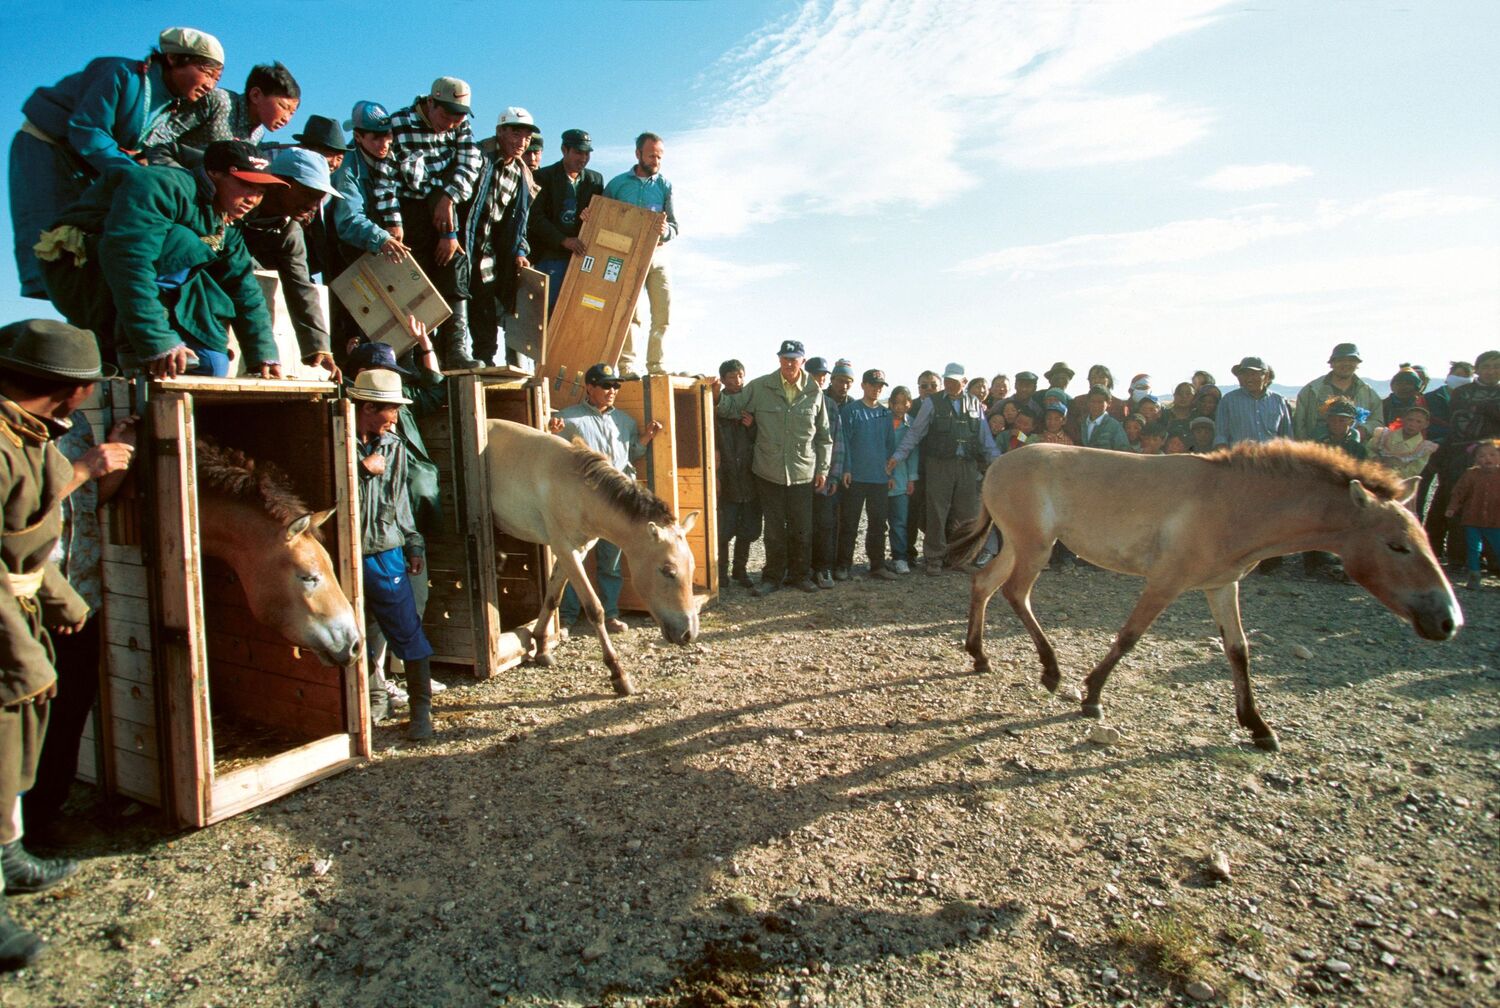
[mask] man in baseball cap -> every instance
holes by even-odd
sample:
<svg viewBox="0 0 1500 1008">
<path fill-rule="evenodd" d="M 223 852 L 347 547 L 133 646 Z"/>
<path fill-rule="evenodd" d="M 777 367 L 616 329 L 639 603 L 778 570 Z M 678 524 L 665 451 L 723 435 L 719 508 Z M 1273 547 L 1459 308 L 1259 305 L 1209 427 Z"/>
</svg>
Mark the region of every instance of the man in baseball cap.
<svg viewBox="0 0 1500 1008">
<path fill-rule="evenodd" d="M 836 565 L 832 573 L 835 580 L 847 580 L 851 577 L 857 532 L 862 512 L 867 522 L 864 544 L 871 579 L 895 580 L 897 575 L 886 566 L 885 541 L 889 510 L 888 476 L 884 466 L 897 447 L 892 411 L 879 400 L 887 382 L 881 369 L 868 369 L 863 374 L 861 399 L 848 401 L 840 408 L 840 431 L 842 451 L 846 461 L 842 475 L 841 512 L 839 518 Z"/>
<path fill-rule="evenodd" d="M 370 164 L 373 179 L 371 220 L 411 253 L 453 312 L 435 337 L 446 368 L 473 368 L 477 363 L 471 356 L 469 321 L 470 267 L 474 250 L 468 246 L 469 256 L 461 255 L 458 207 L 471 197 L 484 159 L 470 127 L 470 86 L 457 78 L 441 77 L 434 81 L 429 94 L 390 115 L 391 135 L 389 154 Z"/>
<path fill-rule="evenodd" d="M 593 198 L 604 191 L 604 182 L 601 173 L 587 168 L 593 148 L 589 133 L 580 129 L 564 130 L 561 139 L 561 159 L 555 163 L 536 170 L 533 177 L 538 188 L 528 216 L 528 236 L 533 267 L 549 276 L 549 311 L 556 306 L 572 255 L 583 255 L 588 251 L 579 237 L 583 223 L 581 215 Z"/>
</svg>

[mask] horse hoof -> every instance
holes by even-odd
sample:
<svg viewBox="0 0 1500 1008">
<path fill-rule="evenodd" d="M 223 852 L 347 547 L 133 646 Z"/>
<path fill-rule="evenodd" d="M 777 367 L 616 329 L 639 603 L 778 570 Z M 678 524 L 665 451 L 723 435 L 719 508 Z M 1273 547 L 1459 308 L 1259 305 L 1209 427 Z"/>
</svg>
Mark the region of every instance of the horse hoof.
<svg viewBox="0 0 1500 1008">
<path fill-rule="evenodd" d="M 1277 737 L 1273 734 L 1263 737 L 1258 737 L 1253 740 L 1256 747 L 1266 752 L 1279 752 L 1279 743 Z"/>
<path fill-rule="evenodd" d="M 612 679 L 612 685 L 617 695 L 622 697 L 634 695 L 639 692 L 633 681 L 628 677 L 617 677 Z"/>
<path fill-rule="evenodd" d="M 1083 703 L 1081 706 L 1081 711 L 1084 716 L 1097 720 L 1102 718 L 1102 704 L 1095 704 Z"/>
<path fill-rule="evenodd" d="M 548 668 L 555 666 L 556 660 L 552 653 L 537 654 L 531 661 L 536 666 Z"/>
<path fill-rule="evenodd" d="M 978 675 L 985 675 L 991 673 L 991 668 L 990 663 L 986 660 L 981 659 L 974 662 L 973 670 L 973 674 Z"/>
</svg>

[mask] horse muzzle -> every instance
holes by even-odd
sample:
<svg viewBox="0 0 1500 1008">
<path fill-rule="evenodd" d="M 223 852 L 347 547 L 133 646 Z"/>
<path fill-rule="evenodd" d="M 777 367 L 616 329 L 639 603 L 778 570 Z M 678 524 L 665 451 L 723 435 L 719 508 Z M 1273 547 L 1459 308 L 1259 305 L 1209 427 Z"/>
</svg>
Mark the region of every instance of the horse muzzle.
<svg viewBox="0 0 1500 1008">
<path fill-rule="evenodd" d="M 1463 612 L 1450 592 L 1429 591 L 1413 598 L 1408 606 L 1411 622 L 1416 632 L 1425 639 L 1439 641 L 1451 639 L 1464 624 Z"/>
<path fill-rule="evenodd" d="M 659 620 L 663 636 L 669 642 L 680 645 L 687 645 L 696 640 L 699 632 L 698 614 L 694 613 L 674 620 Z"/>
</svg>

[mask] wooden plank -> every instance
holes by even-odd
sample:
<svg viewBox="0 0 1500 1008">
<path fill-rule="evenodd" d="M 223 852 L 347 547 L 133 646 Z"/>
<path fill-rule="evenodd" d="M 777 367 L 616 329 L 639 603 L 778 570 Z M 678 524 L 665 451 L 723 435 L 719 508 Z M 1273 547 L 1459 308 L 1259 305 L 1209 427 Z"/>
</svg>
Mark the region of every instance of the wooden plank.
<svg viewBox="0 0 1500 1008">
<path fill-rule="evenodd" d="M 366 633 L 363 590 L 355 434 L 352 402 L 345 400 L 330 404 L 331 450 L 337 483 L 337 492 L 334 536 L 338 546 L 337 562 L 341 585 L 350 602 L 362 639 Z M 368 705 L 368 684 L 367 667 L 362 651 L 344 670 L 344 696 L 345 730 L 351 738 L 351 755 L 367 759 L 372 753 L 372 739 Z"/>
<path fill-rule="evenodd" d="M 556 384 L 551 388 L 552 402 L 560 409 L 582 399 L 581 374 L 596 362 L 616 364 L 654 253 L 664 214 L 597 196 L 590 202 L 589 215 L 580 234 L 587 254 L 572 255 L 548 330 L 546 353 L 537 372 Z"/>
<path fill-rule="evenodd" d="M 450 390 L 450 420 L 453 432 L 454 469 L 460 533 L 465 544 L 469 608 L 474 641 L 473 674 L 481 679 L 492 675 L 496 664 L 498 636 L 501 632 L 495 571 L 495 530 L 490 512 L 488 474 L 485 462 L 489 402 L 482 379 L 476 376 L 465 376 L 453 381 Z"/>
<path fill-rule="evenodd" d="M 323 399 L 338 392 L 338 387 L 329 381 L 305 379 L 265 379 L 246 377 L 178 376 L 173 378 L 153 379 L 150 383 L 150 396 L 166 393 L 196 394 L 215 393 L 225 397 L 244 396 L 266 401 L 267 393 L 275 393 L 276 399 L 302 398 L 312 400 Z"/>
<path fill-rule="evenodd" d="M 163 805 L 158 769 L 160 764 L 158 759 L 133 752 L 116 746 L 111 749 L 107 758 L 112 764 L 111 780 L 113 792 L 158 807 Z"/>
<path fill-rule="evenodd" d="M 102 564 L 102 576 L 103 582 L 111 593 L 146 600 L 149 594 L 149 577 L 145 566 L 130 564 L 124 564 L 106 560 Z"/>
<path fill-rule="evenodd" d="M 546 355 L 547 318 L 549 294 L 549 275 L 525 266 L 518 271 L 518 285 L 515 312 L 511 313 L 505 332 L 505 344 L 519 350 L 534 360 L 543 360 Z"/>
<path fill-rule="evenodd" d="M 451 316 L 451 309 L 412 256 L 397 264 L 382 256 L 366 253 L 329 284 L 329 289 L 342 303 L 370 340 L 391 345 L 398 358 L 415 344 L 407 329 L 406 319 L 409 314 L 418 317 L 431 331 Z"/>
<path fill-rule="evenodd" d="M 113 736 L 115 748 L 160 766 L 159 739 L 158 733 L 152 723 L 144 723 L 124 717 L 115 717 L 113 721 Z"/>
<path fill-rule="evenodd" d="M 217 822 L 306 786 L 356 764 L 361 761 L 357 740 L 349 734 L 334 734 L 223 775 L 214 782 L 212 797 L 212 822 Z"/>
</svg>

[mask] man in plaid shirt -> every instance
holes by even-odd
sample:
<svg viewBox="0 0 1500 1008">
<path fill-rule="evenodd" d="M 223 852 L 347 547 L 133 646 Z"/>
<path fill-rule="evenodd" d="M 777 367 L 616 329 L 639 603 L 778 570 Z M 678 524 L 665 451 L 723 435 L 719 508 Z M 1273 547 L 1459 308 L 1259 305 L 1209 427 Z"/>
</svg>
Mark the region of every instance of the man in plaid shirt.
<svg viewBox="0 0 1500 1008">
<path fill-rule="evenodd" d="M 445 369 L 473 368 L 478 363 L 471 358 L 467 310 L 471 264 L 460 244 L 458 232 L 459 207 L 470 199 L 482 163 L 481 153 L 470 128 L 470 85 L 454 77 L 441 77 L 433 82 L 430 94 L 391 115 L 392 146 L 390 156 L 372 165 L 374 213 L 388 234 L 407 245 L 440 294 L 447 300 L 454 314 L 442 327 L 440 347 Z"/>
</svg>

